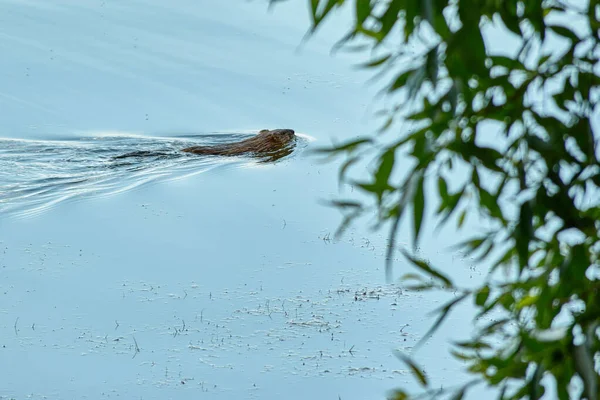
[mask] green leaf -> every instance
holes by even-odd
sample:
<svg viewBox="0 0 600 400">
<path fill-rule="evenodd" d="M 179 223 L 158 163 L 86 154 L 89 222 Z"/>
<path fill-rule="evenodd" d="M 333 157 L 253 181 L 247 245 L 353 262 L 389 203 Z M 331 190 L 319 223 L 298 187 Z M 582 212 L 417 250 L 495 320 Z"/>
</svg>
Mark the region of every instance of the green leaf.
<svg viewBox="0 0 600 400">
<path fill-rule="evenodd" d="M 443 202 L 445 212 L 442 219 L 439 223 L 440 226 L 444 225 L 457 208 L 457 207 L 461 200 L 465 192 L 465 186 L 460 191 L 454 194 L 449 195 L 447 201 Z"/>
<path fill-rule="evenodd" d="M 505 12 L 501 12 L 501 18 L 505 25 L 508 29 L 519 37 L 523 36 L 522 35 L 521 30 L 519 25 L 520 19 L 516 16 L 516 12 L 511 15 Z"/>
<path fill-rule="evenodd" d="M 438 192 L 443 202 L 445 202 L 448 197 L 448 191 L 447 184 L 445 180 L 442 176 L 438 176 Z"/>
<path fill-rule="evenodd" d="M 373 60 L 367 63 L 363 64 L 360 65 L 361 68 L 371 68 L 376 67 L 384 63 L 390 59 L 391 58 L 391 54 L 387 54 L 383 56 Z"/>
<path fill-rule="evenodd" d="M 461 228 L 464 223 L 466 217 L 467 209 L 463 210 L 459 216 L 458 221 L 458 225 L 457 225 L 459 229 Z"/>
<path fill-rule="evenodd" d="M 503 56 L 490 56 L 494 66 L 501 66 L 506 68 L 509 70 L 525 70 L 525 67 L 519 60 Z"/>
<path fill-rule="evenodd" d="M 325 3 L 325 5 L 319 14 L 319 7 L 314 7 L 315 0 L 311 0 L 313 6 L 312 10 L 314 25 L 315 28 L 322 23 L 323 20 L 329 15 L 331 10 L 335 7 L 343 4 L 344 0 L 322 0 L 322 3 Z M 321 3 L 321 1 L 317 1 L 317 3 Z M 324 2 L 327 1 L 327 3 Z"/>
<path fill-rule="evenodd" d="M 407 273 L 403 275 L 400 278 L 401 281 L 414 280 L 416 280 L 421 282 L 423 281 L 423 277 L 421 275 L 413 273 Z"/>
<path fill-rule="evenodd" d="M 357 26 L 362 26 L 371 13 L 372 11 L 371 0 L 356 0 L 356 6 L 355 13 L 357 21 L 356 22 Z"/>
<path fill-rule="evenodd" d="M 327 154 L 345 152 L 350 152 L 363 145 L 373 143 L 373 139 L 364 137 L 363 138 L 355 139 L 339 145 L 328 147 L 315 148 L 310 152 L 317 154 Z"/>
<path fill-rule="evenodd" d="M 536 31 L 540 36 L 540 39 L 543 43 L 545 39 L 546 26 L 543 13 L 544 13 L 542 2 L 537 2 L 531 1 L 528 5 L 528 10 L 526 11 L 529 17 L 530 24 L 533 26 Z"/>
<path fill-rule="evenodd" d="M 412 69 L 407 71 L 403 72 L 395 78 L 393 82 L 388 88 L 388 92 L 393 92 L 405 86 L 410 78 L 413 77 L 416 72 L 417 71 Z"/>
<path fill-rule="evenodd" d="M 557 34 L 564 37 L 569 39 L 574 43 L 578 43 L 580 40 L 578 36 L 572 31 L 569 28 L 557 25 L 553 25 L 551 24 L 547 26 L 549 28 Z"/>
<path fill-rule="evenodd" d="M 457 31 L 449 41 L 447 49 L 446 64 L 452 74 L 466 78 L 474 74 L 483 77 L 488 76 L 488 70 L 485 66 L 487 55 L 484 40 L 478 27 L 463 25 L 463 27 Z M 458 4 L 463 4 L 463 1 Z"/>
<path fill-rule="evenodd" d="M 538 364 L 532 377 L 528 384 L 529 388 L 529 399 L 538 399 L 542 397 L 543 393 L 543 388 L 540 384 L 543 374 L 544 369 L 542 365 Z"/>
<path fill-rule="evenodd" d="M 519 216 L 519 222 L 518 229 L 515 234 L 516 248 L 519 260 L 520 271 L 527 267 L 529 258 L 529 244 L 532 238 L 532 211 L 531 204 L 527 201 L 521 205 Z"/>
<path fill-rule="evenodd" d="M 421 229 L 424 213 L 425 206 L 424 185 L 424 177 L 422 173 L 417 180 L 416 186 L 416 190 L 415 195 L 413 201 L 413 212 L 414 210 L 413 219 L 414 226 L 413 237 L 414 246 L 416 249 L 418 242 L 419 236 Z"/>
<path fill-rule="evenodd" d="M 458 342 L 454 342 L 454 345 L 463 349 L 472 350 L 485 350 L 490 349 L 493 347 L 488 344 L 480 341 L 456 341 Z"/>
<path fill-rule="evenodd" d="M 409 396 L 405 391 L 398 389 L 396 389 L 391 395 L 388 399 L 389 400 L 409 400 Z"/>
<path fill-rule="evenodd" d="M 407 291 L 412 291 L 416 292 L 425 291 L 436 289 L 439 289 L 439 285 L 436 285 L 432 283 L 424 283 L 420 284 L 407 284 L 403 286 Z"/>
<path fill-rule="evenodd" d="M 492 334 L 499 330 L 499 328 L 503 327 L 507 324 L 511 323 L 513 319 L 509 318 L 502 318 L 504 319 L 497 320 L 490 323 L 482 327 L 481 327 L 480 331 L 482 335 L 487 335 Z"/>
<path fill-rule="evenodd" d="M 416 267 L 429 275 L 442 281 L 446 287 L 453 287 L 451 280 L 444 275 L 433 268 L 426 262 L 418 259 L 407 253 L 403 248 L 401 251 L 406 258 Z"/>
<path fill-rule="evenodd" d="M 344 234 L 346 230 L 351 224 L 360 214 L 361 209 L 356 209 L 356 211 L 346 214 L 336 231 L 334 235 L 335 238 L 339 239 Z"/>
<path fill-rule="evenodd" d="M 386 5 L 388 6 L 379 19 L 381 23 L 380 33 L 381 37 L 380 42 L 387 36 L 395 25 L 399 20 L 398 16 L 402 7 L 402 3 L 398 1 L 391 1 Z"/>
<path fill-rule="evenodd" d="M 382 40 L 383 42 L 384 37 L 380 32 L 367 29 L 363 27 L 359 27 L 355 32 L 360 33 L 368 38 L 374 39 L 379 44 Z"/>
<path fill-rule="evenodd" d="M 374 175 L 376 184 L 387 189 L 389 186 L 389 181 L 395 162 L 395 149 L 391 148 L 384 152 L 380 158 L 380 162 L 377 170 Z"/>
<path fill-rule="evenodd" d="M 538 68 L 542 66 L 552 57 L 552 53 L 548 54 L 543 56 L 539 59 L 537 64 Z"/>
<path fill-rule="evenodd" d="M 417 343 L 413 349 L 415 350 L 421 346 L 427 339 L 437 331 L 447 317 L 454 306 L 461 302 L 470 295 L 470 292 L 466 292 L 454 299 L 438 309 L 433 311 L 432 314 L 436 313 L 440 314 L 436 320 L 429 329 Z"/>
<path fill-rule="evenodd" d="M 585 397 L 589 400 L 598 400 L 599 396 L 598 378 L 598 374 L 595 369 L 594 364 L 594 350 L 590 347 L 591 343 L 586 345 L 573 346 L 572 353 L 575 367 L 581 379 L 583 380 Z"/>
<path fill-rule="evenodd" d="M 463 387 L 454 394 L 450 399 L 451 400 L 462 400 L 464 397 L 466 393 L 467 388 L 465 387 Z"/>
<path fill-rule="evenodd" d="M 538 295 L 528 295 L 519 300 L 519 301 L 516 305 L 516 309 L 519 310 L 532 305 L 536 303 L 538 299 Z"/>
<path fill-rule="evenodd" d="M 317 13 L 319 4 L 319 0 L 310 0 L 311 8 L 311 14 L 313 26 L 314 26 L 318 25 L 317 20 Z"/>
<path fill-rule="evenodd" d="M 488 298 L 490 294 L 490 289 L 488 285 L 486 285 L 480 289 L 477 293 L 475 299 L 475 304 L 480 307 L 484 306 L 484 305 Z"/>
<path fill-rule="evenodd" d="M 428 80 L 433 84 L 435 89 L 438 79 L 439 66 L 438 55 L 438 46 L 436 46 L 427 53 L 426 58 L 425 68 Z"/>
<path fill-rule="evenodd" d="M 350 157 L 343 163 L 339 170 L 338 177 L 338 181 L 340 185 L 346 181 L 346 175 L 349 168 L 354 164 L 359 161 L 359 157 Z"/>
<path fill-rule="evenodd" d="M 362 203 L 358 202 L 359 201 L 341 200 L 332 200 L 329 204 L 335 207 L 346 209 L 347 208 L 351 208 L 353 209 L 362 207 Z"/>
<path fill-rule="evenodd" d="M 380 188 L 377 184 L 373 183 L 355 181 L 353 184 L 354 185 L 359 188 L 366 192 L 374 194 L 378 196 L 379 197 L 380 192 Z"/>
<path fill-rule="evenodd" d="M 417 379 L 422 386 L 426 387 L 428 386 L 428 382 L 427 378 L 421 368 L 418 367 L 411 358 L 407 356 L 396 350 L 396 356 L 408 366 L 412 373 Z"/>
</svg>

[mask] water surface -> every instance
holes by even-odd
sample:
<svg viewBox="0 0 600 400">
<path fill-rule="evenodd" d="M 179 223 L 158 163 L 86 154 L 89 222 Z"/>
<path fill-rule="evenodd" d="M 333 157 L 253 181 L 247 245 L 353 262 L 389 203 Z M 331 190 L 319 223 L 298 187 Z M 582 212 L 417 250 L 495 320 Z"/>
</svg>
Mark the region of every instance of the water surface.
<svg viewBox="0 0 600 400">
<path fill-rule="evenodd" d="M 364 84 L 368 74 L 349 68 L 350 61 L 364 61 L 353 55 L 330 56 L 330 44 L 340 36 L 327 37 L 328 28 L 298 51 L 309 22 L 306 1 L 283 1 L 271 14 L 261 1 L 229 0 L 77 0 L 0 0 L 0 76 L 0 155 L 0 399 L 87 398 L 196 399 L 204 394 L 211 398 L 302 398 L 350 399 L 383 398 L 387 390 L 412 380 L 392 352 L 396 347 L 408 352 L 432 320 L 425 314 L 441 300 L 386 284 L 383 266 L 386 237 L 361 225 L 337 242 L 331 239 L 342 218 L 320 201 L 338 195 L 337 164 L 322 164 L 300 152 L 275 164 L 246 159 L 183 157 L 177 151 L 182 145 L 238 138 L 262 128 L 288 127 L 312 135 L 323 145 L 375 131 L 379 124 L 368 117 L 374 89 Z M 445 351 L 447 338 L 468 335 L 469 313 L 459 313 L 448 320 L 448 327 L 418 354 L 435 385 L 457 384 L 460 368 Z M 426 258 L 467 282 L 481 273 L 467 261 L 440 249 L 458 240 L 454 231 L 435 236 L 424 230 L 421 249 Z M 136 152 L 160 152 L 159 156 L 117 159 L 113 156 Z M 343 18 L 328 25 L 338 35 L 348 27 Z M 408 226 L 399 232 L 399 242 L 408 241 L 412 229 Z M 400 257 L 396 263 L 398 275 L 408 271 Z"/>
<path fill-rule="evenodd" d="M 194 146 L 211 146 L 239 141 L 249 138 L 251 134 L 233 133 L 192 134 L 164 137 L 104 132 L 64 138 L 64 140 L 0 139 L 0 213 L 25 215 L 40 212 L 60 202 L 78 197 L 108 195 L 126 191 L 146 183 L 160 179 L 171 179 L 204 172 L 217 167 L 226 165 L 268 161 L 255 156 L 244 156 L 232 157 L 199 155 L 182 152 L 184 148 Z M 294 151 L 298 151 L 307 143 L 305 138 L 297 138 Z"/>
</svg>

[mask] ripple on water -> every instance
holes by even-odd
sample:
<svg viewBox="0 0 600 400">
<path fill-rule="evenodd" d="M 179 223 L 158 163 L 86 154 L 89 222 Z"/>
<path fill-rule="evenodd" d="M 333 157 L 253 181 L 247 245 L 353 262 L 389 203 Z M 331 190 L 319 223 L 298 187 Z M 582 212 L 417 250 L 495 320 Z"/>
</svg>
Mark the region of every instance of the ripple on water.
<svg viewBox="0 0 600 400">
<path fill-rule="evenodd" d="M 105 196 L 123 192 L 152 181 L 178 178 L 204 172 L 223 165 L 244 165 L 254 161 L 246 157 L 230 158 L 194 155 L 180 152 L 182 148 L 197 145 L 213 145 L 247 139 L 251 134 L 233 133 L 180 135 L 176 137 L 153 137 L 121 132 L 85 133 L 75 138 L 55 140 L 0 139 L 0 213 L 23 217 L 38 213 L 66 200 L 87 196 Z M 309 142 L 308 137 L 301 136 L 302 141 Z"/>
</svg>

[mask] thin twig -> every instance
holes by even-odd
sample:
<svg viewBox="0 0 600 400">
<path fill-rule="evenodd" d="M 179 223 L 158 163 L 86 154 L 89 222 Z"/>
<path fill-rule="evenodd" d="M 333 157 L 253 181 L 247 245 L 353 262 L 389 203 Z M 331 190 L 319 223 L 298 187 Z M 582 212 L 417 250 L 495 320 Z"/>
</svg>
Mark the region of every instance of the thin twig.
<svg viewBox="0 0 600 400">
<path fill-rule="evenodd" d="M 135 336 L 132 336 L 134 341 L 135 347 L 135 351 L 133 356 L 132 359 L 136 357 L 137 353 L 141 352 L 136 339 Z"/>
</svg>

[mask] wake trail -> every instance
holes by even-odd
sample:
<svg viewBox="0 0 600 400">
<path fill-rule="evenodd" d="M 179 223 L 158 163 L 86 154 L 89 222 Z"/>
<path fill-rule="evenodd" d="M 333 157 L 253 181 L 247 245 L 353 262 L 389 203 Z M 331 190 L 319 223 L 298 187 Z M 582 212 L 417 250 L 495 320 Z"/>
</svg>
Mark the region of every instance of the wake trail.
<svg viewBox="0 0 600 400">
<path fill-rule="evenodd" d="M 252 135 L 232 133 L 224 134 L 188 135 L 177 137 L 152 137 L 123 133 L 89 135 L 59 140 L 0 139 L 0 215 L 26 216 L 38 213 L 66 200 L 90 196 L 106 196 L 129 190 L 152 181 L 173 179 L 204 172 L 226 164 L 252 162 L 248 157 L 228 157 L 202 156 L 180 152 L 185 147 L 203 145 L 214 145 L 242 140 Z"/>
</svg>

